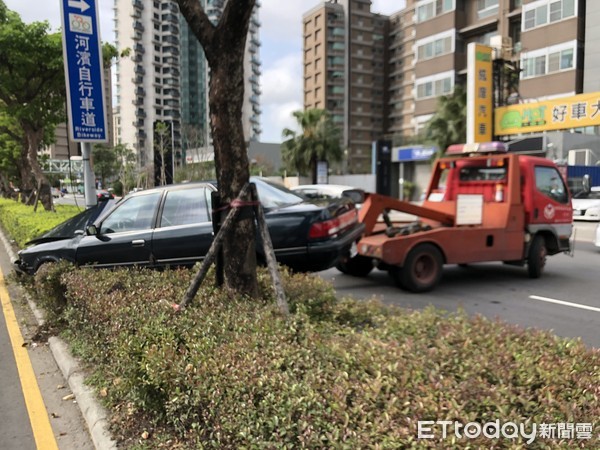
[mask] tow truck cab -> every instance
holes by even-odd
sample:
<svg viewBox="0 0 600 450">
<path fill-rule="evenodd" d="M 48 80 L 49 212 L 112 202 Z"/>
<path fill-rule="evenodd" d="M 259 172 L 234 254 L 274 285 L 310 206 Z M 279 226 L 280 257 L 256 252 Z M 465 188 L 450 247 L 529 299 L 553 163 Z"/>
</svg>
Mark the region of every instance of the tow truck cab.
<svg viewBox="0 0 600 450">
<path fill-rule="evenodd" d="M 343 272 L 352 273 L 352 266 L 363 262 L 362 271 L 356 271 L 356 276 L 367 271 L 366 257 L 372 265 L 388 270 L 400 286 L 417 292 L 431 289 L 440 280 L 442 264 L 464 264 L 488 261 L 501 261 L 512 264 L 527 265 L 530 277 L 539 277 L 544 268 L 546 256 L 569 251 L 572 228 L 572 212 L 570 196 L 565 182 L 554 162 L 544 158 L 508 153 L 502 143 L 450 146 L 445 156 L 436 161 L 423 205 L 418 206 L 374 194 L 367 196 L 359 217 L 366 224 L 364 236 L 357 245 L 360 258 L 339 267 Z M 392 224 L 386 216 L 389 209 L 415 214 L 419 220 L 409 225 Z M 386 227 L 378 225 L 376 217 L 383 213 Z"/>
</svg>

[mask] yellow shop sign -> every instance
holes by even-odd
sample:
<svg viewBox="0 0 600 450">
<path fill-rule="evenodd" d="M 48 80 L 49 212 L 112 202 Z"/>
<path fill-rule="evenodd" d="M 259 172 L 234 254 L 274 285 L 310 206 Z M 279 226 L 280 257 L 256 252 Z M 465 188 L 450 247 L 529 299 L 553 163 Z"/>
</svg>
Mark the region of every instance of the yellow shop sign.
<svg viewBox="0 0 600 450">
<path fill-rule="evenodd" d="M 600 92 L 595 92 L 545 101 L 501 107 L 494 110 L 495 135 L 500 136 L 505 135 L 576 128 L 600 125 Z"/>
</svg>

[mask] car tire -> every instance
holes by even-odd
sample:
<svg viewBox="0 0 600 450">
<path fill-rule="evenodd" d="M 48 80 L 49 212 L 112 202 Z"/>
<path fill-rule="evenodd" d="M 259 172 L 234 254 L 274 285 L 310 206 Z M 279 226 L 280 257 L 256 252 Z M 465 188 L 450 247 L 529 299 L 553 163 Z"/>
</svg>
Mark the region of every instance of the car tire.
<svg viewBox="0 0 600 450">
<path fill-rule="evenodd" d="M 402 268 L 392 268 L 389 273 L 399 286 L 409 291 L 416 293 L 430 291 L 438 284 L 442 276 L 443 264 L 443 258 L 442 254 L 438 248 L 431 244 L 420 244 L 409 252 Z"/>
<path fill-rule="evenodd" d="M 373 266 L 372 259 L 361 255 L 356 255 L 355 257 L 349 258 L 344 261 L 340 261 L 336 264 L 336 268 L 343 273 L 346 274 L 357 277 L 365 277 L 373 270 Z"/>
<path fill-rule="evenodd" d="M 545 240 L 542 236 L 538 235 L 534 237 L 534 238 L 530 247 L 528 257 L 528 274 L 530 278 L 539 278 L 542 274 L 545 267 L 547 255 L 548 254 L 545 242 Z"/>
</svg>

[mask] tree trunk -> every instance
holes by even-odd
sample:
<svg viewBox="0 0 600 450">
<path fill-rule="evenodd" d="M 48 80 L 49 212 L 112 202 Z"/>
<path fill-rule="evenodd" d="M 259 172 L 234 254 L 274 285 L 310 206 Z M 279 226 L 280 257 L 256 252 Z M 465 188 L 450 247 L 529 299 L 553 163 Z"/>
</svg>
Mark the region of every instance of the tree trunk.
<svg viewBox="0 0 600 450">
<path fill-rule="evenodd" d="M 27 199 L 33 191 L 35 187 L 32 175 L 32 171 L 28 159 L 28 144 L 26 138 L 23 141 L 20 152 L 18 166 L 20 177 L 19 193 L 20 199 L 22 203 L 26 203 Z"/>
<path fill-rule="evenodd" d="M 38 193 L 36 199 L 39 195 L 39 199 L 47 212 L 53 210 L 53 205 L 50 185 L 39 164 L 37 156 L 37 152 L 42 141 L 43 134 L 43 130 L 38 130 L 26 123 L 22 123 L 23 131 L 24 129 L 27 145 L 27 160 L 38 186 Z"/>
<path fill-rule="evenodd" d="M 243 64 L 244 47 L 221 41 L 218 54 L 229 56 L 212 62 L 211 71 L 209 99 L 212 129 L 215 146 L 215 162 L 219 193 L 220 191 L 222 204 L 228 204 L 235 199 L 243 187 L 249 180 L 249 165 L 241 120 L 244 89 Z M 258 296 L 258 286 L 256 274 L 255 228 L 252 205 L 242 209 L 236 224 L 226 235 L 223 246 L 224 280 L 226 287 L 253 297 Z M 247 196 L 241 200 L 249 202 L 251 197 Z"/>
</svg>

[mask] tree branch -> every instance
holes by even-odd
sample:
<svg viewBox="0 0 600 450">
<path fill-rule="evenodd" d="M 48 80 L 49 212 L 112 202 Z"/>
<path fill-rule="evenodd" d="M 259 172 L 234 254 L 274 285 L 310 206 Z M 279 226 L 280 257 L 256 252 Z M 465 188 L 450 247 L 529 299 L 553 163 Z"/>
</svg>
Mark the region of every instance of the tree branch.
<svg viewBox="0 0 600 450">
<path fill-rule="evenodd" d="M 195 0 L 177 0 L 181 12 L 188 24 L 190 28 L 202 46 L 207 59 L 210 61 L 217 57 L 214 47 L 213 48 L 215 38 L 216 28 L 209 19 L 199 1 Z"/>
</svg>

